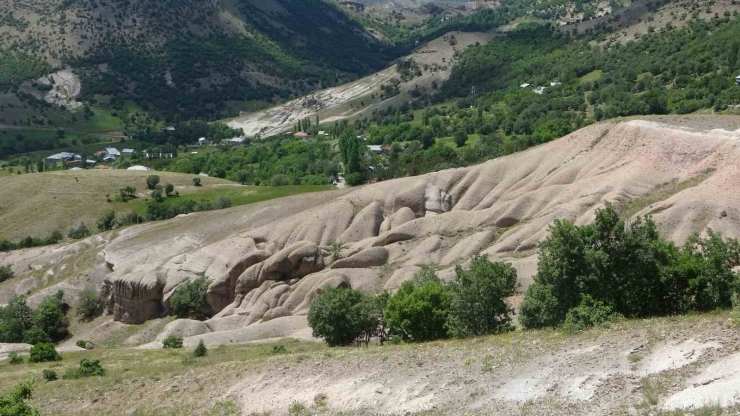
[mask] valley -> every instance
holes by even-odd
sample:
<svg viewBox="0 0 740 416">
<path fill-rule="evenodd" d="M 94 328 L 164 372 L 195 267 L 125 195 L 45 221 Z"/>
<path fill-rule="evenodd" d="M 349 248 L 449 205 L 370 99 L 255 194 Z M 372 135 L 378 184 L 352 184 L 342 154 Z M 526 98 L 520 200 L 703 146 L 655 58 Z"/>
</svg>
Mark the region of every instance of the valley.
<svg viewBox="0 0 740 416">
<path fill-rule="evenodd" d="M 0 415 L 289 415 L 598 415 L 687 416 L 740 414 L 740 43 L 740 6 L 733 0 L 592 1 L 528 0 L 232 0 L 194 1 L 0 0 Z"/>
</svg>

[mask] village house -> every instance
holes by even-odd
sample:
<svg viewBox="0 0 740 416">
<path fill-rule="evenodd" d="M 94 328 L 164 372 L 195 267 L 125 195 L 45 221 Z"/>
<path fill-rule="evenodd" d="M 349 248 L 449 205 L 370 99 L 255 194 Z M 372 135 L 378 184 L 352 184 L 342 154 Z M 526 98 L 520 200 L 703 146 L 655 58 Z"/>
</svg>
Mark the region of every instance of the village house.
<svg viewBox="0 0 740 416">
<path fill-rule="evenodd" d="M 245 144 L 246 138 L 241 137 L 237 137 L 228 140 L 229 145 L 233 147 L 240 146 Z"/>
<path fill-rule="evenodd" d="M 113 161 L 114 160 L 118 158 L 121 157 L 121 154 L 119 150 L 115 148 L 106 148 L 106 152 L 108 157 L 113 157 Z"/>
<path fill-rule="evenodd" d="M 121 153 L 121 156 L 126 157 L 132 157 L 134 153 L 134 149 L 123 149 Z"/>
<path fill-rule="evenodd" d="M 382 146 L 378 145 L 367 145 L 368 151 L 369 151 L 376 154 L 384 153 L 383 152 Z"/>
<path fill-rule="evenodd" d="M 199 146 L 203 146 L 207 144 L 208 144 L 208 140 L 204 137 L 202 137 L 198 139 L 198 142 Z"/>
<path fill-rule="evenodd" d="M 68 152 L 61 152 L 47 157 L 46 160 L 47 166 L 53 167 L 60 163 L 64 160 L 68 163 L 74 160 L 74 153 Z"/>
<path fill-rule="evenodd" d="M 294 137 L 300 139 L 304 139 L 309 137 L 309 136 L 306 132 L 300 131 L 302 132 L 298 132 L 294 133 Z"/>
</svg>

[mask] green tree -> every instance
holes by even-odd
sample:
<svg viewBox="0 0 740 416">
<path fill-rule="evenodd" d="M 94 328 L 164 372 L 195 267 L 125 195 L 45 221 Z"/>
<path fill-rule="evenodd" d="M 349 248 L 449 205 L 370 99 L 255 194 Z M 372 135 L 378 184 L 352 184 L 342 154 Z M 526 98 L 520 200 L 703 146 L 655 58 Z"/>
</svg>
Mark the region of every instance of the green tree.
<svg viewBox="0 0 740 416">
<path fill-rule="evenodd" d="M 149 175 L 146 180 L 146 182 L 148 189 L 153 190 L 158 185 L 160 181 L 160 177 L 157 175 Z"/>
<path fill-rule="evenodd" d="M 201 178 L 199 177 L 194 177 L 192 180 L 194 186 L 201 186 Z"/>
<path fill-rule="evenodd" d="M 208 350 L 204 343 L 203 339 L 200 339 L 198 344 L 193 353 L 195 357 L 203 357 L 207 355 Z"/>
<path fill-rule="evenodd" d="M 237 174 L 237 181 L 241 183 L 243 185 L 250 181 L 251 179 L 251 173 L 245 170 L 240 170 Z"/>
<path fill-rule="evenodd" d="M 110 210 L 102 214 L 98 219 L 96 224 L 99 231 L 108 231 L 114 229 L 117 225 L 115 211 Z"/>
<path fill-rule="evenodd" d="M 166 196 L 168 196 L 168 197 L 172 195 L 174 191 L 174 185 L 170 183 L 167 183 L 164 188 Z"/>
<path fill-rule="evenodd" d="M 196 279 L 186 282 L 178 286 L 172 295 L 169 299 L 170 310 L 179 318 L 206 319 L 210 313 L 210 308 L 206 300 L 206 292 L 210 282 L 204 277 Z"/>
<path fill-rule="evenodd" d="M 82 320 L 88 321 L 93 319 L 97 316 L 98 312 L 98 298 L 97 294 L 94 290 L 86 289 L 82 291 L 76 310 L 76 315 L 81 317 Z"/>
<path fill-rule="evenodd" d="M 367 339 L 368 328 L 373 326 L 373 310 L 367 295 L 355 290 L 340 288 L 330 288 L 316 298 L 309 309 L 308 322 L 312 329 L 314 337 L 323 338 L 331 347 L 349 345 L 365 335 Z"/>
<path fill-rule="evenodd" d="M 517 284 L 517 272 L 511 265 L 502 263 L 489 261 L 486 255 L 475 255 L 472 260 L 470 268 L 466 270 L 459 266 L 455 268 L 456 279 L 449 284 L 450 296 L 450 309 L 447 324 L 450 335 L 454 337 L 462 337 L 486 335 L 499 333 L 513 328 L 510 323 L 513 310 L 506 304 L 506 299 L 514 294 Z"/>
<path fill-rule="evenodd" d="M 24 332 L 23 337 L 23 343 L 34 345 L 41 343 L 51 343 L 52 341 L 48 334 L 38 327 L 31 327 Z"/>
<path fill-rule="evenodd" d="M 43 300 L 34 314 L 35 325 L 51 337 L 53 341 L 57 342 L 63 339 L 69 334 L 68 329 L 69 323 L 65 313 L 65 307 L 63 303 L 64 293 L 60 290 L 55 295 L 47 297 Z"/>
<path fill-rule="evenodd" d="M 462 129 L 456 130 L 453 138 L 456 145 L 459 148 L 464 146 L 468 139 L 468 135 L 466 131 Z"/>
<path fill-rule="evenodd" d="M 23 341 L 23 334 L 34 325 L 34 314 L 30 307 L 27 306 L 25 297 L 15 297 L 4 307 L 0 307 L 0 342 L 9 343 L 19 343 Z"/>
<path fill-rule="evenodd" d="M 385 312 L 385 318 L 392 337 L 399 336 L 405 341 L 422 342 L 448 337 L 446 322 L 450 307 L 450 293 L 448 289 L 430 268 L 424 268 L 410 281 L 404 282 L 396 293 L 391 296 L 388 300 Z"/>
<path fill-rule="evenodd" d="M 165 199 L 163 195 L 161 190 L 155 189 L 150 194 L 151 198 L 156 202 L 159 203 L 163 202 Z"/>
</svg>

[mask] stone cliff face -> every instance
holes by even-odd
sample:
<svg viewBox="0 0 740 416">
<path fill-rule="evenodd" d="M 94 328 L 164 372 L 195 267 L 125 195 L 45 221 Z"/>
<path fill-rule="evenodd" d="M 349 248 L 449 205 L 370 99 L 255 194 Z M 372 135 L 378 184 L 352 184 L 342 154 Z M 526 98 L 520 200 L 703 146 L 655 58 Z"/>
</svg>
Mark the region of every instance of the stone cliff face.
<svg viewBox="0 0 740 416">
<path fill-rule="evenodd" d="M 239 342 L 283 336 L 310 337 L 305 318 L 312 299 L 328 287 L 346 287 L 367 291 L 394 290 L 411 277 L 424 265 L 434 265 L 442 278 L 452 278 L 454 267 L 480 251 L 497 260 L 513 263 L 525 288 L 537 267 L 533 248 L 546 237 L 549 224 L 560 217 L 581 224 L 591 221 L 595 210 L 608 200 L 620 205 L 634 199 L 634 206 L 645 207 L 639 214 L 651 214 L 666 235 L 680 242 L 692 233 L 712 228 L 732 237 L 740 237 L 740 183 L 738 134 L 721 130 L 694 130 L 651 121 L 636 120 L 594 125 L 545 145 L 475 166 L 379 183 L 336 194 L 300 196 L 267 205 L 247 206 L 127 229 L 104 246 L 105 260 L 111 270 L 104 278 L 103 292 L 109 297 L 108 310 L 120 322 L 137 323 L 167 314 L 169 297 L 181 283 L 204 276 L 210 282 L 206 297 L 213 317 L 203 323 L 179 319 L 166 328 L 164 334 L 174 333 L 186 337 L 186 346 L 203 337 L 207 343 Z"/>
</svg>

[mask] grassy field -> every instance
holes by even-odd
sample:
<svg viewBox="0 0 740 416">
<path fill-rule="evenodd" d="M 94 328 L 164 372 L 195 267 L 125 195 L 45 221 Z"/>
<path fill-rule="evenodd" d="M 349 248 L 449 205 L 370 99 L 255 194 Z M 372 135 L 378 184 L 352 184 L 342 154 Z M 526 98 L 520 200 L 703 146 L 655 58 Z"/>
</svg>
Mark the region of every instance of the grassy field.
<svg viewBox="0 0 740 416">
<path fill-rule="evenodd" d="M 293 185 L 277 187 L 245 186 L 234 184 L 225 184 L 206 187 L 176 186 L 176 190 L 180 192 L 180 196 L 167 198 L 166 202 L 172 205 L 188 199 L 197 201 L 202 200 L 212 201 L 223 195 L 231 199 L 232 206 L 244 205 L 297 194 L 331 190 L 332 185 Z M 145 212 L 146 202 L 149 198 L 144 197 L 125 203 L 113 203 L 115 209 L 122 212 L 134 210 L 140 213 Z M 144 186 L 141 191 L 147 190 Z"/>
<path fill-rule="evenodd" d="M 455 142 L 453 137 L 446 137 L 442 138 L 438 138 L 437 141 L 445 146 L 452 148 L 456 150 L 462 148 L 458 148 Z M 463 148 L 469 146 L 474 146 L 478 142 L 480 138 L 480 134 L 469 134 L 468 139 Z"/>
<path fill-rule="evenodd" d="M 596 81 L 602 78 L 603 72 L 602 70 L 595 70 L 585 75 L 579 78 L 580 83 L 592 82 Z"/>
<path fill-rule="evenodd" d="M 314 186 L 302 185 L 279 187 L 264 187 L 244 186 L 218 178 L 201 177 L 202 186 L 196 188 L 191 181 L 196 175 L 163 172 L 116 170 L 87 170 L 83 171 L 61 171 L 5 176 L 0 178 L 0 224 L 0 238 L 16 239 L 27 235 L 44 236 L 56 229 L 65 230 L 80 222 L 86 222 L 92 228 L 97 217 L 105 211 L 113 209 L 119 212 L 135 210 L 143 212 L 147 198 L 146 176 L 156 173 L 161 179 L 161 184 L 172 183 L 181 195 L 179 199 L 187 198 L 212 200 L 223 194 L 232 199 L 232 206 L 241 205 L 302 193 L 329 190 L 332 186 Z M 136 187 L 139 198 L 127 203 L 107 202 L 106 195 L 116 196 L 119 189 L 126 186 Z M 177 198 L 170 198 L 170 203 L 174 203 Z"/>
</svg>

